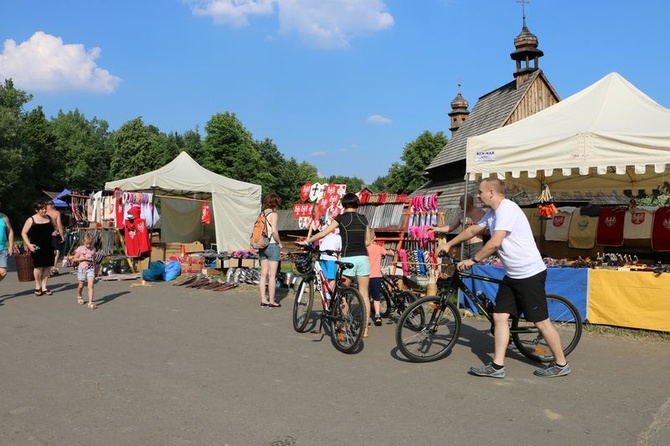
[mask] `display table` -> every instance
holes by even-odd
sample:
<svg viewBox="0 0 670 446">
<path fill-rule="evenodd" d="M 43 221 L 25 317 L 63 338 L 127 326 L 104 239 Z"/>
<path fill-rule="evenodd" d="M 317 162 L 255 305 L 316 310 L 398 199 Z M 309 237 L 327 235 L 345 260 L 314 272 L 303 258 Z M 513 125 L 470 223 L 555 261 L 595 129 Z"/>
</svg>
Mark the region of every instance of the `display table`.
<svg viewBox="0 0 670 446">
<path fill-rule="evenodd" d="M 589 269 L 585 268 L 548 268 L 547 273 L 546 292 L 560 295 L 565 297 L 575 305 L 582 319 L 586 321 L 587 315 L 587 298 L 589 278 Z M 467 278 L 463 278 L 466 285 L 473 291 L 483 291 L 491 300 L 495 301 L 498 285 L 493 283 Z M 475 265 L 469 272 L 483 276 L 501 279 L 504 275 L 504 270 L 501 266 L 485 265 Z"/>
<path fill-rule="evenodd" d="M 601 270 L 595 269 L 590 271 L 588 295 L 588 318 L 590 323 L 662 331 L 670 331 L 670 274 L 655 275 L 653 272 Z"/>
</svg>

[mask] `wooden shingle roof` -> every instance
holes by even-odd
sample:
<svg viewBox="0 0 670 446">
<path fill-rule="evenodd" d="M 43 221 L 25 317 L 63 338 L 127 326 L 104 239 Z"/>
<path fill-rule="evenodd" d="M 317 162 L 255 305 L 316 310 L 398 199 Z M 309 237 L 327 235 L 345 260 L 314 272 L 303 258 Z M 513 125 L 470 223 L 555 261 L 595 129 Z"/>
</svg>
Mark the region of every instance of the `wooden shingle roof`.
<svg viewBox="0 0 670 446">
<path fill-rule="evenodd" d="M 506 122 L 536 78 L 542 74 L 541 70 L 537 70 L 531 75 L 517 88 L 515 80 L 479 98 L 472 111 L 468 117 L 448 143 L 426 168 L 430 175 L 431 170 L 444 165 L 466 159 L 466 146 L 468 137 L 477 136 L 502 127 Z"/>
</svg>

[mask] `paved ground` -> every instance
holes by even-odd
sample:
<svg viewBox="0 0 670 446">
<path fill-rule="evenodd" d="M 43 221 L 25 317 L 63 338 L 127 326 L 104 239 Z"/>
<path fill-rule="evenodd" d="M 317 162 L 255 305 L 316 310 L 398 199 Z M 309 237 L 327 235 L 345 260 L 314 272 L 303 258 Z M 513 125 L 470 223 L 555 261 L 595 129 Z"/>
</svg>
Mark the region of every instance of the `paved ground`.
<svg viewBox="0 0 670 446">
<path fill-rule="evenodd" d="M 483 324 L 468 318 L 462 339 L 449 357 L 434 364 L 406 363 L 395 351 L 393 323 L 373 328 L 359 355 L 337 353 L 327 338 L 293 332 L 290 316 L 291 298 L 286 296 L 281 309 L 261 308 L 254 289 L 220 293 L 157 283 L 150 287 L 132 287 L 137 281 L 101 282 L 96 285 L 97 311 L 76 305 L 74 275 L 62 275 L 52 280 L 53 297 L 34 297 L 31 283 L 19 283 L 14 271 L 0 285 L 0 445 L 442 445 L 513 444 L 670 445 L 670 344 L 587 334 L 570 358 L 574 374 L 564 378 L 542 380 L 531 375 L 535 366 L 511 350 L 504 381 L 468 376 L 467 368 L 488 360 L 493 343 Z"/>
</svg>

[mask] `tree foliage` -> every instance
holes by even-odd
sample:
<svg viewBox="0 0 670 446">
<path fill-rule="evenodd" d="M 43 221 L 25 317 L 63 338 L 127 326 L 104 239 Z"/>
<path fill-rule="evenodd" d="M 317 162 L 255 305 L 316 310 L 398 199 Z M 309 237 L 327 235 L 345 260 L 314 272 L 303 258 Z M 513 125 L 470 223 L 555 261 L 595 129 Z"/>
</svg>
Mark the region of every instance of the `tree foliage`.
<svg viewBox="0 0 670 446">
<path fill-rule="evenodd" d="M 405 145 L 401 158 L 404 163 L 399 163 L 395 162 L 391 165 L 388 175 L 377 179 L 371 184 L 371 189 L 378 192 L 383 191 L 393 193 L 411 193 L 424 184 L 426 180 L 424 176 L 424 172 L 426 168 L 434 158 L 449 141 L 442 131 L 440 131 L 434 134 L 426 130 L 415 140 Z"/>
<path fill-rule="evenodd" d="M 25 214 L 26 210 L 30 209 L 30 202 L 36 198 L 33 194 L 35 189 L 31 186 L 25 193 L 20 194 L 16 192 L 24 189 L 23 182 L 32 183 L 33 167 L 35 162 L 34 157 L 29 147 L 24 140 L 25 117 L 24 106 L 32 100 L 32 96 L 24 91 L 15 89 L 12 80 L 5 80 L 4 84 L 0 86 L 0 197 L 2 201 L 2 211 L 10 216 L 10 219 L 15 219 Z"/>
<path fill-rule="evenodd" d="M 110 177 L 115 180 L 137 175 L 156 169 L 171 161 L 177 154 L 168 147 L 166 135 L 158 130 L 155 126 L 145 125 L 141 117 L 137 117 L 121 126 L 111 137 L 111 145 L 113 152 L 110 167 Z"/>
<path fill-rule="evenodd" d="M 206 133 L 203 146 L 204 152 L 203 167 L 222 175 L 242 181 L 251 182 L 258 176 L 258 171 L 261 164 L 261 156 L 251 134 L 233 113 L 216 113 L 208 122 L 205 127 Z"/>
<path fill-rule="evenodd" d="M 110 160 L 112 156 L 112 150 L 109 139 L 108 122 L 95 118 L 89 121 L 77 108 L 73 111 L 65 112 L 61 110 L 56 117 L 52 119 L 53 128 L 57 139 L 57 146 L 54 153 L 62 160 L 63 165 L 58 170 L 62 174 L 57 178 L 60 184 L 51 190 L 58 191 L 67 188 L 80 191 L 100 190 L 109 179 Z"/>
<path fill-rule="evenodd" d="M 333 175 L 334 176 L 327 177 L 324 182 L 330 184 L 345 184 L 347 187 L 347 192 L 357 193 L 361 191 L 365 184 L 364 180 L 358 177 L 354 177 Z"/>
<path fill-rule="evenodd" d="M 27 113 L 23 109 L 33 98 L 29 93 L 14 88 L 10 79 L 0 86 L 0 197 L 3 201 L 2 210 L 10 215 L 12 211 L 24 218 L 34 200 L 42 195 L 42 190 L 59 191 L 65 188 L 86 192 L 103 189 L 105 182 L 141 174 L 158 168 L 173 160 L 181 151 L 186 151 L 197 162 L 207 169 L 230 178 L 261 185 L 264 196 L 273 191 L 283 198 L 283 208 L 290 208 L 299 201 L 300 187 L 306 183 L 326 183 L 347 184 L 347 191 L 358 192 L 365 184 L 361 178 L 334 175 L 326 178 L 319 177 L 316 167 L 307 162 L 285 157 L 271 138 L 256 140 L 233 112 L 215 113 L 206 124 L 202 136 L 198 128 L 180 133 L 164 133 L 154 126 L 145 124 L 141 116 L 130 120 L 114 131 L 110 131 L 108 123 L 98 118 L 88 119 L 77 109 L 73 111 L 59 111 L 58 115 L 48 119 L 40 106 Z M 403 148 L 402 163 L 392 163 L 387 176 L 378 178 L 370 187 L 373 191 L 385 191 L 393 193 L 410 193 L 424 183 L 423 173 L 426 167 L 448 141 L 442 132 L 434 134 L 427 131 Z"/>
</svg>

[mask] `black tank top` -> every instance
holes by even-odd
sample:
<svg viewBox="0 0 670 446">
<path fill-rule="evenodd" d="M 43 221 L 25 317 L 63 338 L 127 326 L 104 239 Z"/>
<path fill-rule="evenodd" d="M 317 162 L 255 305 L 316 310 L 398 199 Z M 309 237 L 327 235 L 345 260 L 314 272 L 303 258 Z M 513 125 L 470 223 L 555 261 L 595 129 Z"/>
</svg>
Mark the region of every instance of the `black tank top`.
<svg viewBox="0 0 670 446">
<path fill-rule="evenodd" d="M 339 225 L 342 242 L 342 257 L 361 256 L 367 256 L 367 249 L 365 244 L 368 222 L 366 216 L 355 212 L 346 212 L 334 218 Z"/>
</svg>

